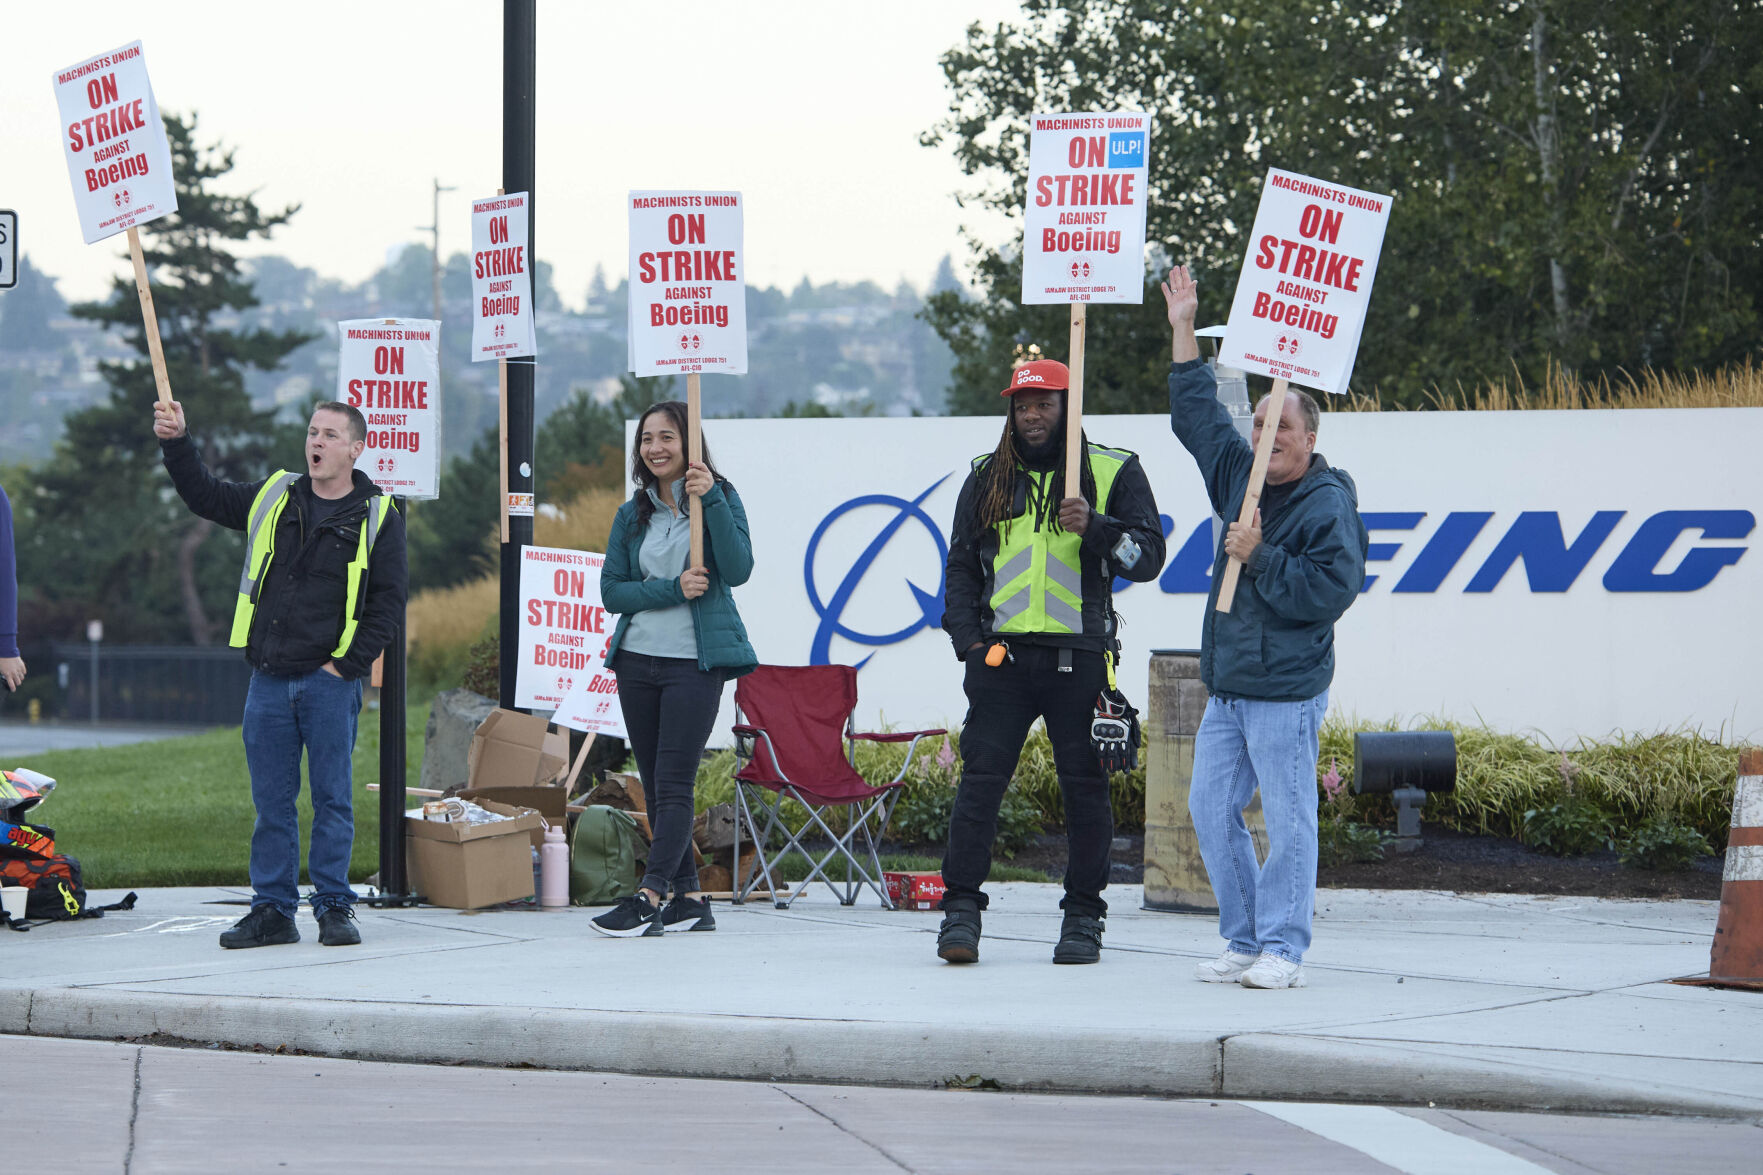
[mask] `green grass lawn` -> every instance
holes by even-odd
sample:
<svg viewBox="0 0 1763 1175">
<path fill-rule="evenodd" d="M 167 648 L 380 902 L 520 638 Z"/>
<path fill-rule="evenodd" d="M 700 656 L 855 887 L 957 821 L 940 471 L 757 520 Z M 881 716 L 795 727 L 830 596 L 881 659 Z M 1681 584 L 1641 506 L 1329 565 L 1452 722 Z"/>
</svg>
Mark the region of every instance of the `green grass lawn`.
<svg viewBox="0 0 1763 1175">
<path fill-rule="evenodd" d="M 254 817 L 240 729 L 233 727 L 161 742 L 47 753 L 4 765 L 37 769 L 59 780 L 57 789 L 32 815 L 55 831 L 58 849 L 79 859 L 88 888 L 248 884 L 249 843 Z M 363 710 L 353 764 L 356 829 L 350 874 L 358 882 L 379 869 L 378 794 L 365 791 L 366 784 L 379 781 L 379 711 Z M 411 706 L 407 716 L 407 786 L 414 786 L 419 776 L 429 706 Z M 305 858 L 310 808 L 303 784 L 300 801 L 302 862 Z"/>
<path fill-rule="evenodd" d="M 176 739 L 118 747 L 55 752 L 25 758 L 3 766 L 32 768 L 58 779 L 57 790 L 32 815 L 55 831 L 58 849 L 80 859 L 86 885 L 94 890 L 159 886 L 248 885 L 249 844 L 254 818 L 240 729 L 234 726 Z M 379 868 L 378 819 L 380 796 L 365 789 L 379 778 L 379 712 L 363 711 L 354 759 L 356 833 L 349 875 L 360 883 Z M 429 705 L 409 708 L 406 734 L 407 786 L 415 786 L 419 777 Z M 883 856 L 884 869 L 936 871 L 942 863 L 933 857 Z M 996 863 L 990 874 L 991 881 L 1047 881 L 1042 872 Z M 302 883 L 308 883 L 304 868 L 311 808 L 303 786 L 300 800 Z M 780 863 L 785 879 L 800 880 L 811 866 L 794 853 Z"/>
</svg>

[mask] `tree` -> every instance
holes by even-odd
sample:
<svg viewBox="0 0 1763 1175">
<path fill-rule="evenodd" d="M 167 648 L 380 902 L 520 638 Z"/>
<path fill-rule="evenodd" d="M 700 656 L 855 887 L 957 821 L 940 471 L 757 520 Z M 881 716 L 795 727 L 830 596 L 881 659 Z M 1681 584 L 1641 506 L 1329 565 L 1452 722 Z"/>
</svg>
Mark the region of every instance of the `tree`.
<svg viewBox="0 0 1763 1175">
<path fill-rule="evenodd" d="M 1753 148 L 1763 95 L 1763 8 L 1734 0 L 1662 4 L 1647 0 L 1506 0 L 1484 5 L 1430 5 L 1411 0 L 1245 0 L 1224 10 L 1132 0 L 1026 0 L 1020 25 L 978 28 L 942 59 L 954 96 L 950 115 L 923 138 L 949 147 L 980 187 L 965 197 L 1021 220 L 1030 113 L 1047 110 L 1140 109 L 1154 113 L 1148 231 L 1152 252 L 1196 265 L 1205 320 L 1225 319 L 1266 168 L 1275 166 L 1396 196 L 1355 378 L 1358 388 L 1417 403 L 1433 385 L 1519 375 L 1534 382 L 1555 362 L 1593 376 L 1620 367 L 1696 368 L 1738 360 L 1754 343 L 1763 276 L 1757 227 L 1763 208 L 1763 164 Z M 969 303 L 952 291 L 933 295 L 927 317 L 957 354 L 952 410 L 973 410 L 988 401 L 1017 341 L 1038 341 L 1054 356 L 1065 352 L 1065 315 L 1059 307 L 1020 307 L 1016 243 L 993 247 L 969 235 L 982 297 Z M 1085 398 L 1108 411 L 1160 408 L 1168 331 L 1151 272 L 1143 307 L 1103 307 L 1089 317 Z"/>
<path fill-rule="evenodd" d="M 110 391 L 107 401 L 68 417 L 53 459 L 35 472 L 29 498 L 34 526 L 20 566 L 57 623 L 38 631 L 52 631 L 89 615 L 103 617 L 114 639 L 214 641 L 229 616 L 243 550 L 242 537 L 191 515 L 170 489 L 151 427 L 155 383 L 133 278 L 116 277 L 108 301 L 75 305 L 72 314 L 120 331 L 141 358 L 100 367 Z M 267 237 L 297 211 L 297 205 L 265 213 L 251 196 L 218 193 L 211 186 L 233 168 L 233 151 L 196 143 L 197 118 L 167 115 L 164 120 L 176 179 L 178 212 L 145 225 L 142 236 L 172 393 L 183 404 L 210 470 L 230 481 L 265 477 L 279 463 L 299 460 L 302 426 L 276 426 L 273 410 L 254 409 L 243 387 L 246 369 L 271 370 L 311 336 L 301 332 L 234 328 L 226 324 L 258 302 L 229 246 L 256 237 Z"/>
</svg>

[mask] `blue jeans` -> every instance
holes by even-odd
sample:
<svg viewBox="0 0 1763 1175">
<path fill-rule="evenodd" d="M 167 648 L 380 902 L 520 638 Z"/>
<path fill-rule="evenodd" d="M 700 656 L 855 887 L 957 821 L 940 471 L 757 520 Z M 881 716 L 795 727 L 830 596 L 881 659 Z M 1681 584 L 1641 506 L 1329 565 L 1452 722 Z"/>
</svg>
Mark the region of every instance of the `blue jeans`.
<svg viewBox="0 0 1763 1175">
<path fill-rule="evenodd" d="M 1189 807 L 1204 863 L 1220 910 L 1220 932 L 1233 951 L 1248 955 L 1271 954 L 1300 963 L 1311 941 L 1318 851 L 1318 796 L 1316 774 L 1320 726 L 1327 709 L 1327 690 L 1314 698 L 1298 702 L 1210 699 L 1197 735 Z M 1259 786 L 1269 845 L 1268 859 L 1258 867 L 1254 845 L 1241 814 Z"/>
<path fill-rule="evenodd" d="M 269 905 L 290 918 L 298 907 L 299 825 L 296 804 L 299 793 L 302 750 L 306 753 L 313 815 L 308 862 L 314 912 L 321 913 L 333 906 L 349 907 L 356 900 L 348 879 L 353 837 L 352 796 L 352 757 L 362 696 L 362 682 L 346 681 L 321 668 L 292 678 L 255 672 L 250 681 L 243 721 L 243 737 L 256 815 L 249 856 L 254 908 Z"/>
</svg>

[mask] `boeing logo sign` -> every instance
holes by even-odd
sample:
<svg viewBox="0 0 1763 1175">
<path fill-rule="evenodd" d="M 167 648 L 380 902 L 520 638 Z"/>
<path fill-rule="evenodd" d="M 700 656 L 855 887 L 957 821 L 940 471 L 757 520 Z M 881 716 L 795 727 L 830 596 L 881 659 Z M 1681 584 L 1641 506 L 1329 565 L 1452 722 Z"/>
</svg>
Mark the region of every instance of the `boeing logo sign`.
<svg viewBox="0 0 1763 1175">
<path fill-rule="evenodd" d="M 834 634 L 873 648 L 894 644 L 940 626 L 946 540 L 921 503 L 949 478 L 944 475 L 911 500 L 885 494 L 868 494 L 838 504 L 821 520 L 809 541 L 804 561 L 804 581 L 809 601 L 819 620 L 809 651 L 809 664 L 827 664 Z M 1691 545 L 1671 569 L 1661 568 L 1678 541 L 1747 539 L 1756 524 L 1752 512 L 1738 509 L 1662 510 L 1648 517 L 1620 549 L 1600 580 L 1605 592 L 1692 592 L 1704 588 L 1725 568 L 1737 563 L 1747 547 Z M 1491 593 L 1514 568 L 1522 566 L 1530 593 L 1564 593 L 1572 587 L 1628 512 L 1598 510 L 1570 541 L 1565 534 L 1559 511 L 1520 511 L 1462 589 L 1466 593 Z M 1400 594 L 1436 593 L 1496 515 L 1493 511 L 1450 511 L 1412 557 L 1389 591 Z M 877 531 L 825 598 L 815 577 L 816 557 L 828 528 L 850 512 L 867 509 L 875 518 Z M 1199 522 L 1169 557 L 1157 584 L 1166 595 L 1206 595 L 1210 590 L 1214 550 L 1211 519 Z M 910 593 L 916 602 L 915 618 L 909 623 L 880 633 L 848 618 L 853 595 L 871 571 Z M 911 576 L 894 561 L 877 559 L 894 535 L 909 522 L 923 528 L 934 540 L 939 565 L 912 568 Z M 1361 512 L 1364 524 L 1373 537 L 1416 529 L 1428 515 L 1425 511 Z M 1389 573 L 1377 569 L 1398 561 L 1406 543 L 1374 540 L 1369 546 L 1365 593 Z M 1176 531 L 1173 517 L 1161 515 L 1166 539 Z M 1115 579 L 1117 595 L 1134 586 L 1130 580 Z M 935 591 L 917 585 L 935 581 Z"/>
<path fill-rule="evenodd" d="M 1722 569 L 1740 561 L 1746 546 L 1691 546 L 1671 570 L 1661 570 L 1668 554 L 1686 535 L 1696 540 L 1746 539 L 1755 527 L 1754 514 L 1741 509 L 1664 510 L 1647 517 L 1620 550 L 1600 581 L 1607 592 L 1692 592 L 1708 586 Z M 1514 567 L 1522 564 L 1531 593 L 1557 593 L 1569 591 L 1628 512 L 1620 510 L 1598 510 L 1570 542 L 1565 535 L 1559 511 L 1520 511 L 1462 590 L 1468 593 L 1490 593 Z M 1496 515 L 1491 511 L 1450 511 L 1410 560 L 1391 589 L 1392 593 L 1436 593 Z M 1169 559 L 1158 583 L 1165 593 L 1208 593 L 1213 557 L 1211 519 L 1198 524 Z M 1361 512 L 1361 517 L 1373 540 L 1368 548 L 1368 572 L 1362 590 L 1368 592 L 1386 573 L 1379 566 L 1394 563 L 1409 544 L 1377 540 L 1387 533 L 1416 530 L 1428 512 Z M 1174 520 L 1162 515 L 1166 539 L 1174 532 Z M 1124 590 L 1129 581 L 1116 580 L 1116 592 Z"/>
<path fill-rule="evenodd" d="M 922 509 L 922 502 L 948 479 L 945 474 L 910 501 L 892 495 L 872 494 L 853 498 L 837 506 L 824 517 L 808 542 L 804 562 L 804 581 L 809 601 L 820 622 L 809 649 L 809 664 L 827 664 L 832 637 L 838 635 L 863 645 L 884 646 L 908 639 L 923 629 L 935 629 L 940 625 L 947 546 L 938 524 Z M 842 619 L 858 587 L 885 547 L 908 521 L 922 527 L 934 541 L 937 558 L 935 567 L 919 571 L 925 582 L 935 581 L 935 590 L 926 591 L 904 577 L 896 564 L 882 564 L 891 578 L 897 578 L 916 601 L 916 617 L 911 623 L 892 631 L 875 633 L 853 628 Z M 864 509 L 879 522 L 875 537 L 865 546 L 839 580 L 829 598 L 823 600 L 815 575 L 816 556 L 828 529 L 844 515 Z M 865 656 L 859 668 L 870 659 Z"/>
<path fill-rule="evenodd" d="M 1763 626 L 1742 621 L 1763 594 L 1763 557 L 1756 553 L 1763 499 L 1753 451 L 1763 408 L 1624 411 L 1326 413 L 1317 449 L 1356 480 L 1370 544 L 1362 597 L 1338 623 L 1331 713 L 1406 724 L 1435 718 L 1542 733 L 1568 748 L 1576 737 L 1692 727 L 1729 740 L 1763 738 L 1763 696 L 1753 678 L 1763 655 Z M 711 420 L 705 434 L 746 506 L 754 549 L 754 574 L 735 594 L 751 642 L 766 664 L 859 663 L 859 722 L 925 727 L 957 725 L 965 711 L 964 676 L 940 627 L 952 518 L 972 458 L 996 448 L 1004 411 L 977 417 Z M 1094 441 L 1137 451 L 1164 517 L 1168 557 L 1154 581 L 1116 584 L 1124 647 L 1119 671 L 1126 694 L 1142 706 L 1154 650 L 1199 647 L 1216 543 L 1204 481 L 1163 415 L 1089 415 L 1085 429 Z"/>
</svg>

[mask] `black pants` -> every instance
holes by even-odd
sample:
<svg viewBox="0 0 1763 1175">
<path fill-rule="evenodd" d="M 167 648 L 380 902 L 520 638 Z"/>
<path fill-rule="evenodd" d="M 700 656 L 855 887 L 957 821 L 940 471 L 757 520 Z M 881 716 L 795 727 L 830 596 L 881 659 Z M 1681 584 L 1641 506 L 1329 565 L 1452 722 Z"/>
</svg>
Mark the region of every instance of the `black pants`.
<svg viewBox="0 0 1763 1175">
<path fill-rule="evenodd" d="M 1071 651 L 1072 672 L 1058 672 L 1059 649 L 1013 643 L 1014 659 L 995 668 L 985 665 L 981 649 L 967 656 L 964 688 L 970 703 L 960 740 L 963 768 L 952 815 L 942 873 L 947 891 L 943 908 L 986 908 L 988 900 L 980 888 L 990 871 L 999 808 L 1032 724 L 1037 717 L 1045 718 L 1063 798 L 1068 849 L 1063 910 L 1100 917 L 1108 908 L 1100 895 L 1109 878 L 1113 822 L 1108 785 L 1089 739 L 1095 701 L 1107 678 L 1101 652 Z"/>
<path fill-rule="evenodd" d="M 666 897 L 670 890 L 678 895 L 698 890 L 698 877 L 690 846 L 696 772 L 718 711 L 724 680 L 721 670 L 702 671 L 691 658 L 660 658 L 621 650 L 614 659 L 620 702 L 632 751 L 641 777 L 653 839 L 641 886 Z"/>
</svg>

